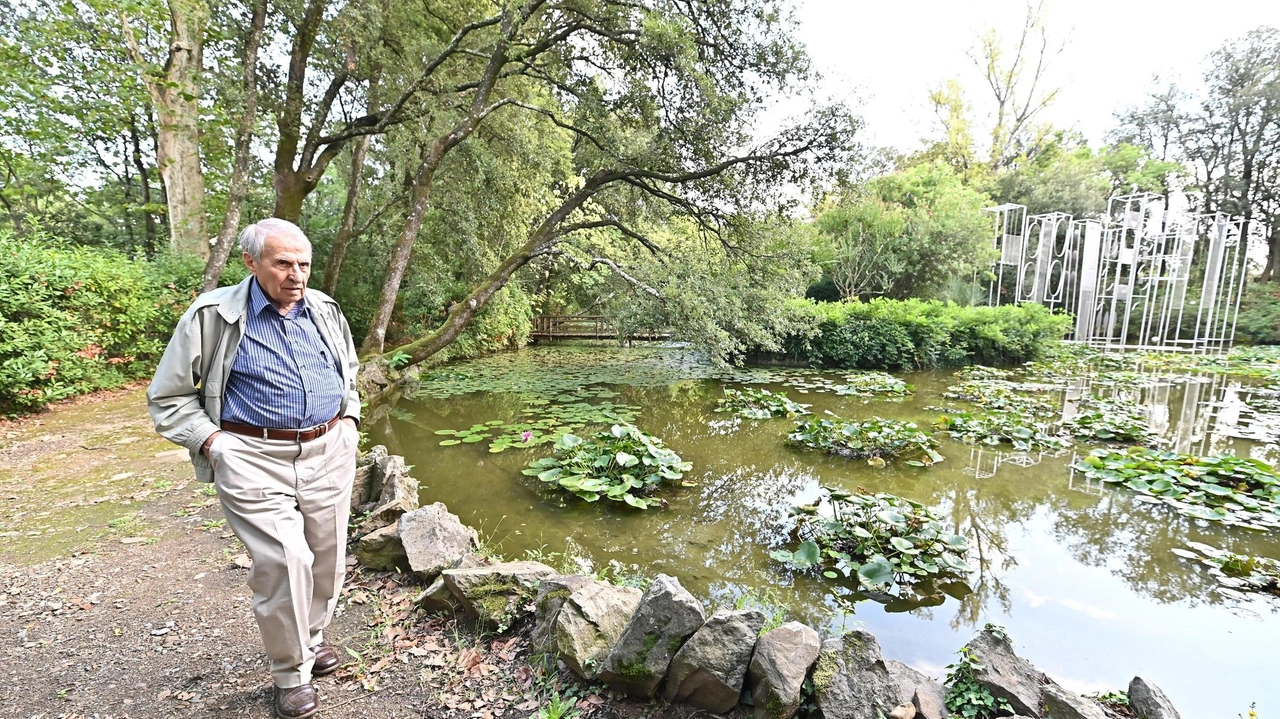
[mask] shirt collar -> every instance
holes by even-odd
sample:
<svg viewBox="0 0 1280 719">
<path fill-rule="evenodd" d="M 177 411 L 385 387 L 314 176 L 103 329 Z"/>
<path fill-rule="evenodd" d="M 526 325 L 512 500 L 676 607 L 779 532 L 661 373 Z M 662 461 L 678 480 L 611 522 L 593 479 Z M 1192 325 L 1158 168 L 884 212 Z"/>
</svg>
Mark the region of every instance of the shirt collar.
<svg viewBox="0 0 1280 719">
<path fill-rule="evenodd" d="M 255 278 L 251 278 L 250 287 L 250 311 L 255 316 L 260 315 L 264 308 L 270 307 L 275 315 L 279 316 L 279 312 L 266 296 Z M 295 317 L 305 314 L 308 308 L 304 295 L 288 314 Z"/>
</svg>

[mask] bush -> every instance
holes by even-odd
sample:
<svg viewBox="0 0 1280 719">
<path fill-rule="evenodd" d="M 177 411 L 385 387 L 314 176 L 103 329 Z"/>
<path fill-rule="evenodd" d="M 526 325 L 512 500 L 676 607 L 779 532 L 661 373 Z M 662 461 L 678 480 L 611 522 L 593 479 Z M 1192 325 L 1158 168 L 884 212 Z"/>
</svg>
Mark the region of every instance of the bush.
<svg viewBox="0 0 1280 719">
<path fill-rule="evenodd" d="M 1274 345 L 1280 344 L 1280 282 L 1254 282 L 1249 284 L 1242 298 L 1237 319 L 1235 339 L 1237 343 Z"/>
<path fill-rule="evenodd" d="M 922 369 L 976 364 L 1009 365 L 1035 359 L 1064 336 L 1071 326 L 1071 318 L 1034 304 L 994 307 L 964 307 L 938 301 L 876 299 L 866 302 L 817 303 L 810 300 L 794 300 L 788 303 L 786 326 L 793 328 L 782 343 L 789 357 L 815 366 L 874 369 Z"/>
<path fill-rule="evenodd" d="M 177 259 L 154 263 L 132 260 L 113 250 L 70 246 L 44 234 L 21 239 L 0 233 L 0 310 L 0 415 L 33 411 L 52 401 L 87 392 L 118 386 L 151 373 L 178 318 L 191 300 L 202 266 Z"/>
</svg>

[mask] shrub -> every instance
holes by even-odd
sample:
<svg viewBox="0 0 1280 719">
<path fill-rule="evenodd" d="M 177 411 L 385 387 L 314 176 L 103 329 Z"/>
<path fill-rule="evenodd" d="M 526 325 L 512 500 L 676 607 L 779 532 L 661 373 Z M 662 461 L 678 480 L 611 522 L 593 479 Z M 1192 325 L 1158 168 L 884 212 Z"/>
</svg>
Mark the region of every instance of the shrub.
<svg viewBox="0 0 1280 719">
<path fill-rule="evenodd" d="M 163 350 L 169 333 L 191 299 L 201 267 L 176 259 L 154 264 L 132 259 L 112 250 L 71 246 L 44 234 L 22 239 L 0 234 L 0 314 L 0 415 L 33 411 L 53 401 L 85 392 L 114 387 L 150 373 Z"/>
<path fill-rule="evenodd" d="M 877 299 L 866 302 L 817 303 L 810 300 L 793 300 L 787 304 L 788 319 L 782 324 L 793 329 L 782 342 L 788 356 L 816 366 L 873 369 L 920 369 L 973 364 L 1008 365 L 1036 359 L 1065 335 L 1071 325 L 1071 318 L 1034 304 L 994 307 L 964 307 L 938 301 Z"/>
<path fill-rule="evenodd" d="M 1248 286 L 1241 300 L 1236 326 L 1236 341 L 1242 343 L 1280 345 L 1280 282 L 1254 282 Z"/>
</svg>

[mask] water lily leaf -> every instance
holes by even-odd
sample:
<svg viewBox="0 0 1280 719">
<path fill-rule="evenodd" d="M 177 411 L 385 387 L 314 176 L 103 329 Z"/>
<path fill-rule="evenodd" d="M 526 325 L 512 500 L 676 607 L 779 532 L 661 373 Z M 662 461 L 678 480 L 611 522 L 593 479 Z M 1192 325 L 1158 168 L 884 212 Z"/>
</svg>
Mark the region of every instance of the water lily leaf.
<svg viewBox="0 0 1280 719">
<path fill-rule="evenodd" d="M 915 547 L 914 543 L 903 537 L 890 537 L 890 543 L 892 546 L 900 551 L 905 551 L 914 549 Z"/>
<path fill-rule="evenodd" d="M 810 540 L 801 541 L 800 547 L 794 552 L 791 562 L 798 568 L 806 568 L 818 564 L 821 560 L 821 554 L 819 546 L 814 542 Z"/>
<path fill-rule="evenodd" d="M 441 446 L 449 446 L 461 444 L 462 440 L 451 439 L 449 440 L 444 440 L 438 443 Z"/>
<path fill-rule="evenodd" d="M 615 455 L 614 459 L 619 466 L 625 467 L 629 467 L 639 463 L 639 459 L 633 455 L 623 451 L 619 451 Z"/>
<path fill-rule="evenodd" d="M 624 501 L 629 505 L 641 509 L 646 509 L 650 503 L 646 499 L 637 497 L 629 493 L 623 495 Z"/>
<path fill-rule="evenodd" d="M 864 584 L 875 587 L 884 587 L 892 583 L 894 575 L 893 566 L 883 557 L 877 556 L 859 567 L 857 571 L 858 577 Z"/>
<path fill-rule="evenodd" d="M 455 435 L 457 432 L 451 429 L 442 429 L 440 430 L 436 430 L 433 434 L 440 435 Z"/>
</svg>

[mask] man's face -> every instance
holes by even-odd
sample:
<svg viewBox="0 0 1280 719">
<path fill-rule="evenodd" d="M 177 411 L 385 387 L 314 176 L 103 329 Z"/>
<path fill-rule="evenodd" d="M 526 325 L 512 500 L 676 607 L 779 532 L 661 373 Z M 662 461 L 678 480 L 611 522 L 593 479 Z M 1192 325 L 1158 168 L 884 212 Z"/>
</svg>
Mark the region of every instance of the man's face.
<svg viewBox="0 0 1280 719">
<path fill-rule="evenodd" d="M 243 254 L 244 262 L 272 303 L 282 309 L 290 306 L 302 299 L 311 269 L 312 252 L 307 242 L 295 238 L 270 235 L 265 241 L 261 259 L 256 261 L 247 253 Z"/>
</svg>

